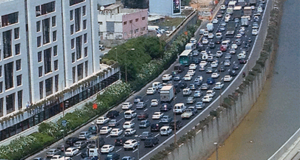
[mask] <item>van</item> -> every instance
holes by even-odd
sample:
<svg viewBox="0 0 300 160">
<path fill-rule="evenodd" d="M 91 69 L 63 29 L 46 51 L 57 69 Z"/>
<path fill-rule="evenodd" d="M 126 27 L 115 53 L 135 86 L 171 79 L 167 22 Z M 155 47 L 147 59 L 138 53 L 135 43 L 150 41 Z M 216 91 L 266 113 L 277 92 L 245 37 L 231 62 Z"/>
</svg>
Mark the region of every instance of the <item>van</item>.
<svg viewBox="0 0 300 160">
<path fill-rule="evenodd" d="M 185 107 L 184 103 L 179 103 L 175 104 L 175 105 L 173 109 L 173 112 L 177 114 L 181 114 L 182 113 L 186 110 L 186 105 Z"/>
<path fill-rule="evenodd" d="M 180 64 L 176 64 L 174 67 L 174 71 L 179 72 L 177 73 L 182 73 L 180 72 L 184 71 L 184 66 L 183 66 Z"/>
<path fill-rule="evenodd" d="M 162 87 L 162 83 L 160 82 L 153 82 L 152 87 L 157 89 L 161 89 Z"/>
<path fill-rule="evenodd" d="M 213 23 L 209 23 L 205 26 L 207 27 L 207 31 L 212 32 L 214 29 Z"/>
<path fill-rule="evenodd" d="M 99 156 L 98 153 L 98 148 L 89 148 L 89 157 L 98 157 Z"/>
<path fill-rule="evenodd" d="M 185 47 L 185 50 L 192 50 L 196 49 L 196 43 L 187 43 Z"/>
</svg>

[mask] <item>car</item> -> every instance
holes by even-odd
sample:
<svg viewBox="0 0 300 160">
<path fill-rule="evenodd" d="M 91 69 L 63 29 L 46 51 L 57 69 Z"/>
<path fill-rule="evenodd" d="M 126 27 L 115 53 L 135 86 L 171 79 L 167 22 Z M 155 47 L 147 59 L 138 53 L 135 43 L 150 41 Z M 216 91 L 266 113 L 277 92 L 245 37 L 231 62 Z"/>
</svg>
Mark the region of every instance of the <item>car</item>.
<svg viewBox="0 0 300 160">
<path fill-rule="evenodd" d="M 162 77 L 162 81 L 164 82 L 172 80 L 172 75 L 170 74 L 164 74 Z"/>
<path fill-rule="evenodd" d="M 178 86 L 182 89 L 186 88 L 187 87 L 187 83 L 179 81 Z"/>
<path fill-rule="evenodd" d="M 225 70 L 225 69 L 224 65 L 221 65 L 218 69 L 217 71 L 220 72 L 224 72 Z"/>
<path fill-rule="evenodd" d="M 197 65 L 195 64 L 190 64 L 189 66 L 189 70 L 195 70 L 197 67 Z"/>
<path fill-rule="evenodd" d="M 141 141 L 142 139 L 142 141 L 148 138 L 149 137 L 153 137 L 153 133 L 152 133 L 148 131 L 143 131 L 141 135 L 139 137 Z"/>
<path fill-rule="evenodd" d="M 195 104 L 196 109 L 200 110 L 204 108 L 205 104 L 204 103 L 200 101 L 201 102 L 196 102 L 196 106 Z"/>
<path fill-rule="evenodd" d="M 239 62 L 241 64 L 246 64 L 247 62 L 247 60 L 245 59 L 240 59 Z"/>
<path fill-rule="evenodd" d="M 197 41 L 196 38 L 192 37 L 190 40 L 190 43 L 194 43 L 194 45 Z"/>
<path fill-rule="evenodd" d="M 105 159 L 106 160 L 118 160 L 120 157 L 121 156 L 117 153 L 111 152 L 113 153 L 108 153 Z"/>
<path fill-rule="evenodd" d="M 213 89 L 219 90 L 223 88 L 224 84 L 221 82 L 216 82 L 215 87 Z"/>
<path fill-rule="evenodd" d="M 153 107 L 154 107 L 158 106 L 159 102 L 158 99 L 152 99 L 151 102 L 150 106 Z"/>
<path fill-rule="evenodd" d="M 80 132 L 80 133 L 78 138 L 81 139 L 85 139 L 83 140 L 87 139 L 88 136 L 91 135 L 91 132 L 87 131 L 84 131 Z"/>
<path fill-rule="evenodd" d="M 194 93 L 194 97 L 197 98 L 201 97 L 201 91 L 200 90 L 196 90 Z"/>
<path fill-rule="evenodd" d="M 108 124 L 109 127 L 115 127 L 119 125 L 119 122 L 115 119 L 111 119 Z"/>
<path fill-rule="evenodd" d="M 222 51 L 217 51 L 216 54 L 217 59 L 218 58 L 222 57 L 223 53 Z"/>
<path fill-rule="evenodd" d="M 203 83 L 200 88 L 201 90 L 205 90 L 209 89 L 209 85 L 207 83 Z"/>
<path fill-rule="evenodd" d="M 229 75 L 225 75 L 224 78 L 224 82 L 230 82 L 232 79 L 233 78 Z"/>
<path fill-rule="evenodd" d="M 146 120 L 142 120 L 139 125 L 139 128 L 146 128 L 150 126 L 150 121 Z"/>
<path fill-rule="evenodd" d="M 128 156 L 124 156 L 124 158 L 123 156 L 121 160 L 135 160 L 135 157 Z"/>
<path fill-rule="evenodd" d="M 195 106 L 191 106 L 187 108 L 191 110 L 192 110 L 193 115 L 196 115 L 198 112 L 196 107 Z"/>
<path fill-rule="evenodd" d="M 243 59 L 247 58 L 246 57 L 246 54 L 244 53 L 240 53 L 237 55 L 238 59 L 238 60 Z"/>
<path fill-rule="evenodd" d="M 154 112 L 152 116 L 152 119 L 155 120 L 161 119 L 164 114 L 165 113 L 159 112 Z"/>
<path fill-rule="evenodd" d="M 197 88 L 198 87 L 194 84 L 190 84 L 189 88 L 192 90 L 196 90 Z"/>
<path fill-rule="evenodd" d="M 254 18 L 253 18 L 255 22 L 258 22 L 259 20 L 259 16 L 254 16 Z"/>
<path fill-rule="evenodd" d="M 199 65 L 202 66 L 206 66 L 207 64 L 207 62 L 205 61 L 201 61 Z"/>
<path fill-rule="evenodd" d="M 212 67 L 207 67 L 206 69 L 206 73 L 212 73 L 213 71 Z"/>
<path fill-rule="evenodd" d="M 136 130 L 132 128 L 129 128 L 125 130 L 124 133 L 125 136 L 130 136 L 135 134 L 136 132 Z"/>
<path fill-rule="evenodd" d="M 180 81 L 181 79 L 180 75 L 175 75 L 173 79 L 175 81 Z"/>
<path fill-rule="evenodd" d="M 214 41 L 215 41 L 215 44 L 220 44 L 222 40 L 222 38 L 218 38 L 216 37 Z"/>
<path fill-rule="evenodd" d="M 113 145 L 118 146 L 123 146 L 124 144 L 127 140 L 127 138 L 123 137 L 119 137 L 121 138 L 116 138 L 115 140 L 115 144 Z M 127 135 L 125 134 L 125 136 L 129 136 Z M 127 130 L 127 129 L 126 128 L 126 130 Z M 135 132 L 134 133 L 135 135 Z"/>
<path fill-rule="evenodd" d="M 211 67 L 214 68 L 218 67 L 218 63 L 215 61 L 211 63 Z"/>
<path fill-rule="evenodd" d="M 256 36 L 258 33 L 258 29 L 252 29 L 252 35 Z"/>
<path fill-rule="evenodd" d="M 199 54 L 198 50 L 193 50 L 192 52 L 193 56 L 198 56 Z"/>
<path fill-rule="evenodd" d="M 133 105 L 129 102 L 124 102 L 122 105 L 122 109 L 125 110 L 131 109 Z"/>
<path fill-rule="evenodd" d="M 104 45 L 99 45 L 99 50 L 104 51 L 102 50 L 106 50 L 105 49 Z"/>
<path fill-rule="evenodd" d="M 188 70 L 187 74 L 191 75 L 192 77 L 195 73 L 195 71 L 194 70 Z"/>
<path fill-rule="evenodd" d="M 87 147 L 87 141 L 78 141 L 74 143 L 74 147 L 75 147 L 81 150 L 82 149 L 86 147 Z"/>
<path fill-rule="evenodd" d="M 193 110 L 191 109 L 186 109 L 184 113 L 181 114 L 181 118 L 184 119 L 190 119 L 194 114 Z"/>
<path fill-rule="evenodd" d="M 140 96 L 136 96 L 134 100 L 134 103 L 138 103 L 138 102 L 142 101 L 142 97 Z"/>
<path fill-rule="evenodd" d="M 230 48 L 237 49 L 238 45 L 234 43 L 230 46 L 232 47 Z"/>
<path fill-rule="evenodd" d="M 206 69 L 205 66 L 200 66 L 199 69 L 199 71 L 204 71 Z"/>
<path fill-rule="evenodd" d="M 137 112 L 136 114 L 135 110 L 128 110 L 124 112 L 124 119 L 126 120 L 135 118 L 137 116 Z"/>
<path fill-rule="evenodd" d="M 149 87 L 146 92 L 147 95 L 151 95 L 155 94 L 156 90 L 154 87 Z"/>
<path fill-rule="evenodd" d="M 192 80 L 192 75 L 188 74 L 187 74 L 182 78 L 186 81 L 188 81 Z"/>
<path fill-rule="evenodd" d="M 46 156 L 48 158 L 54 157 L 53 156 L 61 153 L 61 151 L 57 149 L 51 149 L 47 151 Z"/>
<path fill-rule="evenodd" d="M 235 54 L 236 52 L 236 50 L 231 48 L 230 50 L 229 48 L 229 53 L 231 54 Z"/>
<path fill-rule="evenodd" d="M 171 130 L 170 126 L 164 126 L 160 128 L 160 135 L 163 136 L 167 136 L 171 134 L 172 132 L 172 128 Z"/>
<path fill-rule="evenodd" d="M 215 43 L 213 42 L 209 42 L 208 47 L 209 45 L 210 50 L 211 49 L 215 48 Z"/>
<path fill-rule="evenodd" d="M 90 127 L 89 127 L 88 131 L 92 134 L 97 134 L 98 127 L 96 126 L 92 126 Z"/>
<path fill-rule="evenodd" d="M 214 90 L 209 90 L 206 92 L 206 96 L 209 96 L 214 97 L 215 94 Z"/>
<path fill-rule="evenodd" d="M 151 124 L 151 128 L 150 126 L 151 130 L 150 128 L 151 132 L 156 132 L 160 130 L 160 128 L 164 125 L 160 122 L 155 123 Z"/>
<path fill-rule="evenodd" d="M 191 88 L 187 88 L 183 89 L 183 96 L 187 96 L 191 94 L 193 92 L 189 89 Z"/>
<path fill-rule="evenodd" d="M 222 33 L 221 32 L 217 32 L 215 37 L 218 38 L 222 38 Z"/>
<path fill-rule="evenodd" d="M 218 73 L 214 73 L 210 76 L 213 78 L 219 78 L 220 74 Z"/>
<path fill-rule="evenodd" d="M 202 83 L 202 82 L 199 78 L 195 78 L 194 83 L 196 86 L 200 86 Z"/>
<path fill-rule="evenodd" d="M 142 109 L 146 108 L 146 103 L 142 102 L 138 102 L 136 105 L 136 109 Z"/>
<path fill-rule="evenodd" d="M 241 38 L 242 36 L 242 34 L 238 33 L 235 37 L 237 38 Z"/>
<path fill-rule="evenodd" d="M 205 96 L 202 98 L 202 102 L 207 103 L 211 102 L 212 98 L 211 96 Z"/>
<path fill-rule="evenodd" d="M 168 115 L 164 115 L 161 119 L 160 122 L 162 123 L 166 123 L 168 124 L 174 119 Z"/>
<path fill-rule="evenodd" d="M 234 18 L 234 21 L 235 23 L 239 23 L 239 18 Z"/>
<path fill-rule="evenodd" d="M 109 122 L 109 118 L 103 116 L 99 117 L 96 121 L 97 126 L 98 125 L 102 125 L 108 123 Z"/>
<path fill-rule="evenodd" d="M 107 117 L 111 119 L 116 118 L 118 115 L 119 117 L 119 111 L 113 110 L 109 111 L 106 115 L 106 117 Z"/>
<path fill-rule="evenodd" d="M 225 26 L 220 26 L 219 31 L 225 31 L 226 30 Z"/>
<path fill-rule="evenodd" d="M 153 147 L 159 143 L 159 139 L 156 137 L 147 137 L 144 142 L 144 147 Z"/>
<path fill-rule="evenodd" d="M 259 27 L 258 22 L 253 22 L 252 27 L 252 29 L 258 29 Z"/>
<path fill-rule="evenodd" d="M 75 147 L 71 147 L 67 149 L 64 154 L 66 155 L 64 156 L 70 156 L 70 157 L 74 156 L 79 153 L 79 149 Z"/>
<path fill-rule="evenodd" d="M 223 15 L 220 13 L 218 13 L 217 16 L 217 18 L 221 18 Z"/>
<path fill-rule="evenodd" d="M 215 24 L 218 23 L 218 19 L 213 19 L 212 22 L 213 23 Z"/>
<path fill-rule="evenodd" d="M 207 78 L 206 84 L 207 83 L 209 85 L 211 85 L 215 83 L 215 82 L 214 78 Z"/>
<path fill-rule="evenodd" d="M 112 131 L 110 133 L 111 138 L 112 137 L 115 136 L 119 136 L 123 133 L 123 129 L 117 128 L 116 128 L 112 129 Z"/>
<path fill-rule="evenodd" d="M 239 73 L 237 71 L 233 70 L 229 70 L 228 73 L 229 71 L 229 75 L 234 76 L 235 76 Z"/>
<path fill-rule="evenodd" d="M 129 149 L 133 149 L 132 150 L 136 149 L 138 145 L 138 141 L 134 139 L 130 139 L 125 142 L 123 147 L 125 151 Z"/>
<path fill-rule="evenodd" d="M 227 59 L 224 61 L 224 66 L 228 67 L 229 66 L 231 65 L 231 61 Z"/>
<path fill-rule="evenodd" d="M 204 45 L 209 43 L 208 39 L 204 38 L 202 40 L 202 44 L 204 44 Z"/>
<path fill-rule="evenodd" d="M 225 16 L 225 20 L 223 21 L 228 22 L 229 22 L 230 18 L 231 18 L 230 14 L 226 14 Z"/>
<path fill-rule="evenodd" d="M 113 145 L 107 144 L 108 145 L 103 145 L 101 148 L 100 152 L 103 153 L 108 153 L 113 152 L 115 147 Z"/>
<path fill-rule="evenodd" d="M 239 65 L 237 64 L 233 64 L 232 70 L 233 69 L 234 70 L 238 70 L 239 69 Z"/>
<path fill-rule="evenodd" d="M 103 126 L 100 130 L 99 134 L 109 134 L 111 132 L 112 128 L 108 126 Z"/>
<path fill-rule="evenodd" d="M 194 97 L 188 97 L 187 100 L 187 104 L 193 104 L 194 102 Z"/>
<path fill-rule="evenodd" d="M 214 38 L 214 34 L 213 33 L 209 33 L 208 36 L 209 39 L 213 39 Z"/>
<path fill-rule="evenodd" d="M 225 57 L 226 60 L 230 60 L 231 58 L 231 54 L 230 53 L 226 53 L 225 56 Z"/>
<path fill-rule="evenodd" d="M 123 124 L 123 128 L 126 129 L 130 128 L 134 128 L 135 124 L 133 121 L 125 121 Z"/>
<path fill-rule="evenodd" d="M 64 156 L 60 155 L 55 155 L 53 156 L 52 156 L 50 160 L 64 160 L 66 158 Z"/>
<path fill-rule="evenodd" d="M 168 103 L 163 103 L 160 108 L 161 113 L 162 112 L 166 112 L 172 109 L 172 106 Z"/>
</svg>

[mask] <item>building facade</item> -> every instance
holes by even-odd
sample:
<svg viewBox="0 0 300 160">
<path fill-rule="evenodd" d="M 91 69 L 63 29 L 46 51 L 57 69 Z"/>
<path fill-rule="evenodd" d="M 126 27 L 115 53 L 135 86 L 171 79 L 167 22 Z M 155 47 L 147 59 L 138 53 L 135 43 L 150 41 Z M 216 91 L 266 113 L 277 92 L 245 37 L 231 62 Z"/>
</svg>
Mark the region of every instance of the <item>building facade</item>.
<svg viewBox="0 0 300 160">
<path fill-rule="evenodd" d="M 100 39 L 102 40 L 106 40 L 106 39 L 110 40 L 119 39 L 128 39 L 144 35 L 148 33 L 147 27 L 148 25 L 148 10 L 146 9 L 131 9 L 123 8 L 122 5 L 118 4 L 114 4 L 109 6 L 108 6 L 99 11 L 98 18 Z"/>
<path fill-rule="evenodd" d="M 101 52 L 99 51 L 98 20 L 97 1 L 89 0 L 44 0 L 40 1 L 34 0 L 0 0 L 0 123 L 0 141 L 12 136 L 45 120 L 55 115 L 64 109 L 72 106 L 91 96 L 115 81 L 119 79 L 118 68 L 111 68 L 103 74 L 99 74 L 101 70 L 100 64 Z"/>
</svg>

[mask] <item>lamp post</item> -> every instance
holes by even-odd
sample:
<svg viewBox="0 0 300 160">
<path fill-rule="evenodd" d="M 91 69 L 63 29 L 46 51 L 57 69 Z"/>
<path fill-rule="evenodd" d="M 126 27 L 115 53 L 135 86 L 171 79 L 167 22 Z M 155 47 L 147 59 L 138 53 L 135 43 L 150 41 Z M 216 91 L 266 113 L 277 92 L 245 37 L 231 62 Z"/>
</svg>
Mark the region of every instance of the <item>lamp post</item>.
<svg viewBox="0 0 300 160">
<path fill-rule="evenodd" d="M 216 147 L 216 160 L 218 160 L 218 143 L 216 142 L 214 142 L 214 144 Z"/>
<path fill-rule="evenodd" d="M 134 48 L 129 49 L 131 50 L 127 50 L 125 57 L 125 80 L 127 84 L 127 52 L 129 51 L 133 51 L 136 49 Z"/>
</svg>

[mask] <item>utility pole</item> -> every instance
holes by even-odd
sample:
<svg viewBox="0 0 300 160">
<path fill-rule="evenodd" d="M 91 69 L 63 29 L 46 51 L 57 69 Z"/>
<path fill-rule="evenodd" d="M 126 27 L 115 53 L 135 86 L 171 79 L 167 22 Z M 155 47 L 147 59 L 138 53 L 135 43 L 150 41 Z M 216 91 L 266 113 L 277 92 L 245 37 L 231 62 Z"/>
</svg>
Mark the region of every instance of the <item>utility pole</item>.
<svg viewBox="0 0 300 160">
<path fill-rule="evenodd" d="M 176 145 L 176 113 L 174 111 L 174 145 Z"/>
<path fill-rule="evenodd" d="M 214 142 L 214 144 L 216 147 L 216 160 L 218 160 L 218 143 L 216 142 Z"/>
</svg>

